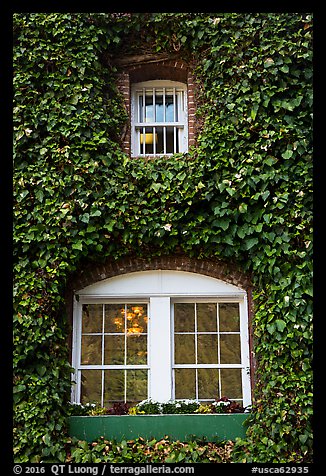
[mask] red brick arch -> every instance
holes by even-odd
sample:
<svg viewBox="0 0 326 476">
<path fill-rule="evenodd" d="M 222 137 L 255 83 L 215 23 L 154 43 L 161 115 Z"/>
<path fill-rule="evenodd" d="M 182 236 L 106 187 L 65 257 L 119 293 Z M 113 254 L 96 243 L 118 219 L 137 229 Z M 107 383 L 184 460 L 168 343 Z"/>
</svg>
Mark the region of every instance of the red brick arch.
<svg viewBox="0 0 326 476">
<path fill-rule="evenodd" d="M 219 279 L 230 284 L 232 284 L 248 291 L 251 287 L 251 278 L 234 265 L 223 261 L 211 259 L 199 259 L 182 256 L 162 256 L 149 259 L 136 257 L 130 257 L 121 259 L 117 261 L 109 260 L 102 264 L 97 264 L 91 263 L 80 269 L 72 279 L 69 286 L 70 290 L 74 292 L 87 286 L 111 277 L 139 271 L 154 270 L 174 270 L 191 272 L 208 276 Z"/>
</svg>

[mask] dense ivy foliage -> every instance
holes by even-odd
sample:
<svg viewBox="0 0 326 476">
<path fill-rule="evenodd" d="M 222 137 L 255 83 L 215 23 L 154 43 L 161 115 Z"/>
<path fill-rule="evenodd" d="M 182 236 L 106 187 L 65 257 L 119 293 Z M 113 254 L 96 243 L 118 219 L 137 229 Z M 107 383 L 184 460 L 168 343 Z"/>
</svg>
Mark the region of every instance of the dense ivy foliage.
<svg viewBox="0 0 326 476">
<path fill-rule="evenodd" d="M 234 443 L 231 441 L 215 443 L 198 441 L 191 441 L 187 442 L 173 441 L 167 438 L 160 440 L 153 439 L 148 441 L 141 438 L 128 441 L 124 440 L 120 442 L 106 440 L 102 437 L 96 441 L 89 443 L 75 439 L 69 440 L 67 444 L 67 458 L 66 462 L 73 463 L 139 463 L 177 463 L 181 464 L 188 463 L 228 463 L 232 461 L 231 456 Z"/>
<path fill-rule="evenodd" d="M 312 188 L 312 20 L 309 14 L 162 13 L 144 14 L 108 14 L 39 13 L 14 15 L 14 194 L 15 352 L 14 360 L 15 458 L 17 462 L 66 461 L 66 415 L 70 392 L 70 371 L 67 341 L 68 328 L 64 299 L 65 286 L 70 275 L 88 262 L 115 259 L 129 255 L 149 257 L 181 251 L 188 256 L 219 258 L 236 262 L 243 270 L 252 274 L 254 282 L 254 349 L 257 363 L 254 410 L 246 441 L 238 441 L 232 452 L 234 460 L 246 462 L 311 462 L 312 362 L 311 298 L 312 294 Z M 179 53 L 182 59 L 195 61 L 199 108 L 198 117 L 202 124 L 197 147 L 186 154 L 152 160 L 131 159 L 122 152 L 119 137 L 127 117 L 116 87 L 112 58 L 140 51 Z"/>
</svg>

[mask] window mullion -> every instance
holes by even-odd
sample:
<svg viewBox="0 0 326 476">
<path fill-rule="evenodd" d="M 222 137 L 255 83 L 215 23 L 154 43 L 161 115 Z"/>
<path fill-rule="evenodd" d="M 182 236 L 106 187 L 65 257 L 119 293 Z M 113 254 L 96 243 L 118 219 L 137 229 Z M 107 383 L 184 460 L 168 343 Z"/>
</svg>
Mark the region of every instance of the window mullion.
<svg viewBox="0 0 326 476">
<path fill-rule="evenodd" d="M 156 153 L 156 128 L 157 127 L 153 126 L 153 154 L 155 157 Z"/>
<path fill-rule="evenodd" d="M 220 366 L 220 338 L 219 319 L 219 304 L 217 304 L 216 308 L 217 316 L 216 314 L 217 322 L 217 332 L 218 344 L 217 348 L 218 354 L 218 363 Z M 218 375 L 219 393 L 219 398 L 223 397 L 222 396 L 221 387 L 221 370 L 219 367 L 218 371 Z"/>
<path fill-rule="evenodd" d="M 163 126 L 163 151 L 165 155 L 166 153 L 166 126 Z"/>
<path fill-rule="evenodd" d="M 146 130 L 144 126 L 143 126 L 142 130 L 143 130 L 142 138 L 143 142 L 142 147 L 143 145 L 143 155 L 145 155 L 146 149 L 145 150 L 146 144 Z"/>
<path fill-rule="evenodd" d="M 194 333 L 195 341 L 195 363 L 197 366 L 198 362 L 198 350 L 197 327 L 197 305 L 196 303 L 194 304 L 195 310 L 195 335 Z M 195 372 L 195 398 L 198 399 L 198 370 L 196 367 Z"/>
<path fill-rule="evenodd" d="M 171 358 L 171 338 L 170 297 L 150 297 L 150 328 L 149 339 L 150 361 L 150 379 L 149 398 L 159 401 L 166 401 L 172 398 L 172 379 L 171 373 L 172 369 Z"/>
<path fill-rule="evenodd" d="M 104 336 L 105 326 L 105 305 L 102 305 L 102 359 L 101 357 L 102 369 L 104 365 L 104 350 L 105 340 Z M 104 404 L 104 370 L 102 370 L 101 375 L 101 405 L 103 408 Z"/>
</svg>

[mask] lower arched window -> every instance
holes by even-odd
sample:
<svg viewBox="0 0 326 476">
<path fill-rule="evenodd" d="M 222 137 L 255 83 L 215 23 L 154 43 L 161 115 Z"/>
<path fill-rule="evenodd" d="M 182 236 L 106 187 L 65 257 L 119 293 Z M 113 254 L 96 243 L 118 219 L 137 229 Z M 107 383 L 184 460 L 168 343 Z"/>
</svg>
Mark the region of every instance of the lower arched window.
<svg viewBox="0 0 326 476">
<path fill-rule="evenodd" d="M 207 402 L 225 396 L 246 406 L 251 404 L 249 357 L 247 302 L 246 292 L 240 288 L 211 277 L 182 271 L 144 271 L 117 276 L 86 287 L 76 293 L 74 307 L 73 364 L 75 370 L 73 390 L 73 401 L 77 403 L 97 402 L 106 407 L 118 402 L 135 403 L 149 398 L 159 401 L 175 399 L 194 399 Z"/>
</svg>

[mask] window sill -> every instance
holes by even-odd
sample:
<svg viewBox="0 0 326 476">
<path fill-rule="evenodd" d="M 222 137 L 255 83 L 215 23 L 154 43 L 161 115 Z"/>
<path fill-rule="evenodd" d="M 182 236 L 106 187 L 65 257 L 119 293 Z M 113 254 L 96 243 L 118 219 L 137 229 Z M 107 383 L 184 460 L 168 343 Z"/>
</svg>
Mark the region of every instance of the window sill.
<svg viewBox="0 0 326 476">
<path fill-rule="evenodd" d="M 73 416 L 69 417 L 69 434 L 73 437 L 91 442 L 102 436 L 106 439 L 120 441 L 124 439 L 129 440 L 141 437 L 149 440 L 154 438 L 159 440 L 167 436 L 172 440 L 187 441 L 196 438 L 202 439 L 208 441 L 233 440 L 237 437 L 244 438 L 246 435 L 246 429 L 245 422 L 248 418 L 250 414 L 246 413 L 235 413 L 231 414 L 178 414 L 144 415 L 110 415 L 88 416 Z"/>
</svg>

